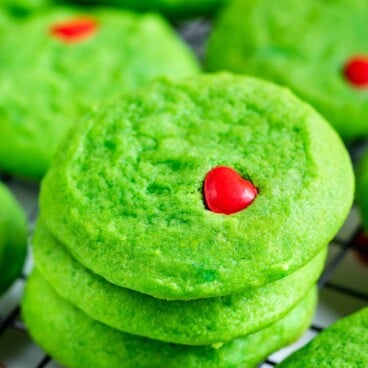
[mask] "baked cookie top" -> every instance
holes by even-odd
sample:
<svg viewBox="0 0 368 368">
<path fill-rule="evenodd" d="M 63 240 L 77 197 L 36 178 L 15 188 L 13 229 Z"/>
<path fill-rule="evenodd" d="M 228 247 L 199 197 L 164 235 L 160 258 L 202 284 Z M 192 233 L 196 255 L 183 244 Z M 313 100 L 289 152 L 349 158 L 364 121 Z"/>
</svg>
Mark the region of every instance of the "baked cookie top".
<svg viewBox="0 0 368 368">
<path fill-rule="evenodd" d="M 28 20 L 8 27 L 7 31 L 0 40 L 0 157 L 0 168 L 15 174 L 36 179 L 41 178 L 46 170 L 58 144 L 67 131 L 76 121 L 81 113 L 121 90 L 128 90 L 144 84 L 158 76 L 177 78 L 197 73 L 198 67 L 193 55 L 174 33 L 168 24 L 157 15 L 139 15 L 127 12 L 99 11 L 85 13 L 65 9 L 55 11 L 32 17 Z"/>
<path fill-rule="evenodd" d="M 368 343 L 368 307 L 337 322 L 333 325 L 322 332 L 308 344 L 298 351 L 293 354 L 278 366 L 281 368 L 305 368 L 309 367 L 335 368 L 366 367 L 368 359 L 368 353 L 366 348 Z"/>
<path fill-rule="evenodd" d="M 365 37 L 368 32 L 368 3 L 363 0 L 339 0 L 335 1 L 321 0 L 302 1 L 284 0 L 273 2 L 266 0 L 236 0 L 230 4 L 221 16 L 210 39 L 207 54 L 207 67 L 211 70 L 228 70 L 252 75 L 268 79 L 289 87 L 299 96 L 312 104 L 336 129 L 344 139 L 352 139 L 362 136 L 368 136 L 368 126 L 366 118 L 368 111 L 368 44 Z"/>
<path fill-rule="evenodd" d="M 27 229 L 25 215 L 23 211 L 7 188 L 0 182 L 0 202 L 1 206 L 0 211 L 0 285 L 0 295 L 7 289 L 16 278 L 20 275 L 26 255 L 27 245 L 26 236 L 27 238 Z"/>
<path fill-rule="evenodd" d="M 351 206 L 353 194 L 353 174 L 349 156 L 335 131 L 309 106 L 284 89 L 267 82 L 245 77 L 221 74 L 195 77 L 178 83 L 162 80 L 133 93 L 123 95 L 84 117 L 63 143 L 42 186 L 40 201 L 42 221 L 51 233 L 68 248 L 74 257 L 86 267 L 115 284 L 164 299 L 192 299 L 231 294 L 282 278 L 309 262 L 331 239 L 343 222 Z M 234 173 L 226 188 L 240 197 L 247 193 L 249 185 L 259 191 L 254 200 L 246 209 L 227 215 L 209 209 L 204 198 L 210 191 L 203 185 L 208 173 L 223 165 Z"/>
</svg>

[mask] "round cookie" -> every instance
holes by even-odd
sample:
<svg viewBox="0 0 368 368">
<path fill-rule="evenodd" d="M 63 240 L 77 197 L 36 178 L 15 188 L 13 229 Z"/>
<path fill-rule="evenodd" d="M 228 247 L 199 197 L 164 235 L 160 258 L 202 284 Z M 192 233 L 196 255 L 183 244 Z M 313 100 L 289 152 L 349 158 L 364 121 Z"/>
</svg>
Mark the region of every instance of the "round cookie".
<svg viewBox="0 0 368 368">
<path fill-rule="evenodd" d="M 207 345 L 230 340 L 259 330 L 277 321 L 305 297 L 317 280 L 323 268 L 326 253 L 326 249 L 307 265 L 289 276 L 265 286 L 238 294 L 223 297 L 202 299 L 185 302 L 179 301 L 165 301 L 113 285 L 86 269 L 71 257 L 63 245 L 55 240 L 42 224 L 38 223 L 33 242 L 34 257 L 37 268 L 46 280 L 60 295 L 92 318 L 121 331 L 158 340 L 189 345 Z"/>
<path fill-rule="evenodd" d="M 72 2 L 81 4 L 111 6 L 131 8 L 137 11 L 142 11 L 161 12 L 169 16 L 177 18 L 183 18 L 209 14 L 216 10 L 228 0 L 145 0 L 145 1 L 129 0 L 69 0 Z"/>
<path fill-rule="evenodd" d="M 27 229 L 25 216 L 22 210 L 6 187 L 0 183 L 0 201 L 1 205 L 0 214 L 0 288 L 0 295 L 4 293 L 16 278 L 20 275 L 26 255 L 27 247 Z"/>
<path fill-rule="evenodd" d="M 267 0 L 237 0 L 231 2 L 218 21 L 209 40 L 206 61 L 208 69 L 212 71 L 225 70 L 252 75 L 271 80 L 289 87 L 299 96 L 309 102 L 332 124 L 342 137 L 348 140 L 363 136 L 368 136 L 368 125 L 366 119 L 368 111 L 368 44 L 365 37 L 368 32 L 368 3 L 363 0 L 347 0 L 331 1 L 319 0 L 303 1 L 283 0 L 271 3 Z"/>
<path fill-rule="evenodd" d="M 194 347 L 165 343 L 136 336 L 117 331 L 91 319 L 82 312 L 58 296 L 35 269 L 27 284 L 22 305 L 22 315 L 32 337 L 54 358 L 63 365 L 73 368 L 82 367 L 93 367 L 97 368 L 114 367 L 121 367 L 121 362 L 124 362 L 124 368 L 174 368 L 179 367 L 224 368 L 253 367 L 261 361 L 271 352 L 297 339 L 311 321 L 316 301 L 316 294 L 314 288 L 308 296 L 285 317 L 273 325 L 257 333 L 236 339 L 229 343 L 210 346 L 200 346 Z"/>
<path fill-rule="evenodd" d="M 360 208 L 363 225 L 366 231 L 368 228 L 368 152 L 366 152 L 360 162 L 358 167 L 357 180 L 357 185 L 356 192 L 357 202 Z"/>
<path fill-rule="evenodd" d="M 155 15 L 139 15 L 127 12 L 97 11 L 85 13 L 75 10 L 64 9 L 40 14 L 20 23 L 14 23 L 0 40 L 0 112 L 0 169 L 21 176 L 34 179 L 40 179 L 47 169 L 57 146 L 69 128 L 77 122 L 80 115 L 93 106 L 123 90 L 130 90 L 160 76 L 178 78 L 197 73 L 198 65 L 191 53 L 163 19 Z M 17 53 L 10 52 L 17 48 Z"/>
<path fill-rule="evenodd" d="M 286 90 L 267 82 L 245 77 L 222 74 L 198 77 L 175 83 L 163 80 L 132 93 L 121 96 L 85 117 L 64 142 L 42 185 L 40 204 L 40 219 L 54 237 L 65 245 L 74 258 L 86 267 L 114 284 L 160 298 L 185 300 L 232 294 L 263 285 L 286 276 L 306 264 L 323 249 L 344 221 L 352 202 L 353 192 L 353 174 L 349 156 L 337 134 L 315 111 Z M 209 170 L 220 165 L 229 166 L 251 181 L 259 192 L 254 202 L 246 209 L 231 215 L 214 213 L 205 207 L 202 192 L 203 181 Z"/>
<path fill-rule="evenodd" d="M 341 368 L 366 367 L 368 360 L 368 353 L 367 349 L 368 341 L 368 307 L 362 310 L 337 322 L 333 325 L 322 332 L 309 343 L 301 349 L 294 353 L 279 365 L 276 367 L 283 368 L 311 368 L 315 367 L 324 368 Z"/>
</svg>

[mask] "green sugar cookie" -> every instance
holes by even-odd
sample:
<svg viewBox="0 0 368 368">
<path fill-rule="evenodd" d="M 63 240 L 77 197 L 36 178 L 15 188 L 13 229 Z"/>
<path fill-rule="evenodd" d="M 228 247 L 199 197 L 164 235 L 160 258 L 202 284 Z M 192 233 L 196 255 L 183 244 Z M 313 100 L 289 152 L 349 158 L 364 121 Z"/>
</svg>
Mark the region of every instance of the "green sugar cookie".
<svg viewBox="0 0 368 368">
<path fill-rule="evenodd" d="M 202 15 L 211 13 L 218 9 L 221 5 L 228 0 L 143 0 L 145 1 L 130 0 L 68 0 L 71 2 L 87 5 L 93 5 L 110 6 L 130 8 L 139 11 L 144 11 L 161 12 L 169 16 L 177 18 L 182 18 Z"/>
<path fill-rule="evenodd" d="M 164 343 L 120 332 L 91 319 L 72 305 L 60 298 L 43 279 L 36 270 L 27 283 L 22 308 L 23 317 L 31 336 L 56 360 L 69 368 L 83 368 L 87 367 L 104 368 L 118 368 L 122 367 L 127 368 L 176 368 L 180 367 L 193 368 L 243 368 L 254 367 L 270 353 L 295 340 L 300 336 L 310 323 L 316 302 L 316 294 L 314 288 L 308 296 L 285 317 L 273 325 L 254 334 L 234 340 L 224 345 L 202 346 L 194 347 Z"/>
<path fill-rule="evenodd" d="M 364 0 L 337 0 L 333 1 L 319 0 L 302 1 L 284 0 L 271 2 L 267 0 L 234 0 L 227 8 L 220 17 L 214 28 L 208 47 L 206 61 L 208 69 L 212 71 L 225 70 L 252 75 L 271 80 L 289 87 L 299 96 L 312 104 L 333 125 L 343 138 L 350 139 L 368 135 L 368 124 L 366 118 L 368 111 L 368 44 L 365 37 L 368 32 L 368 2 Z"/>
<path fill-rule="evenodd" d="M 20 275 L 26 255 L 27 247 L 27 229 L 25 216 L 22 210 L 6 187 L 0 183 L 0 295 L 4 293 L 16 278 Z"/>
<path fill-rule="evenodd" d="M 35 262 L 42 275 L 61 296 L 82 310 L 92 318 L 102 322 L 116 329 L 138 335 L 164 341 L 190 345 L 206 345 L 230 340 L 260 330 L 280 319 L 306 295 L 318 278 L 322 270 L 326 254 L 326 249 L 307 265 L 289 276 L 260 288 L 252 289 L 242 293 L 223 297 L 202 299 L 190 301 L 165 301 L 113 285 L 86 269 L 70 256 L 63 245 L 57 242 L 39 222 L 33 241 Z"/>
<path fill-rule="evenodd" d="M 368 230 L 368 151 L 363 157 L 359 164 L 357 176 L 357 188 L 356 193 L 357 201 L 360 207 L 363 224 L 366 230 Z"/>
<path fill-rule="evenodd" d="M 351 206 L 353 194 L 353 175 L 349 156 L 336 133 L 315 111 L 286 90 L 267 82 L 245 77 L 222 74 L 196 77 L 182 82 L 158 81 L 136 92 L 123 95 L 84 117 L 64 142 L 43 183 L 40 200 L 40 219 L 54 237 L 66 246 L 75 259 L 89 269 L 115 284 L 163 299 L 192 299 L 227 295 L 263 285 L 286 276 L 306 264 L 324 248 L 342 224 Z M 228 215 L 213 212 L 206 208 L 203 196 L 203 182 L 208 172 L 220 164 L 234 169 L 244 178 L 249 179 L 259 192 L 252 204 L 244 210 Z"/>
<path fill-rule="evenodd" d="M 1 8 L 6 10 L 10 14 L 16 18 L 20 17 L 21 18 L 29 15 L 33 12 L 45 9 L 50 4 L 50 0 L 1 0 Z"/>
<path fill-rule="evenodd" d="M 33 17 L 26 21 L 9 26 L 0 43 L 0 169 L 22 176 L 37 179 L 41 178 L 47 169 L 58 144 L 70 127 L 77 121 L 79 116 L 91 107 L 123 90 L 129 90 L 144 84 L 158 76 L 165 76 L 176 78 L 194 74 L 198 71 L 198 66 L 192 54 L 174 33 L 168 24 L 157 15 L 138 15 L 126 12 L 98 11 L 85 13 L 74 10 L 58 10 Z"/>
<path fill-rule="evenodd" d="M 339 321 L 322 332 L 308 344 L 298 351 L 293 354 L 278 366 L 280 368 L 312 368 L 316 367 L 321 368 L 362 368 L 367 366 L 368 358 L 368 353 L 367 349 L 368 343 L 368 307 L 358 312 Z"/>
</svg>

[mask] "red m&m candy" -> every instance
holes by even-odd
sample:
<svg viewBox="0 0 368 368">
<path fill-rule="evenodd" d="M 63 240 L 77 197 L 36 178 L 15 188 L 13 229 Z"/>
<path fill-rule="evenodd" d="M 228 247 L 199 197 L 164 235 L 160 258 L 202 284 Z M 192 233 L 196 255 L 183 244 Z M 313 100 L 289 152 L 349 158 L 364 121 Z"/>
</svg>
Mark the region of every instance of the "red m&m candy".
<svg viewBox="0 0 368 368">
<path fill-rule="evenodd" d="M 96 32 L 98 27 L 97 22 L 93 19 L 85 17 L 81 17 L 56 24 L 51 27 L 50 31 L 53 36 L 67 43 L 78 42 L 90 37 Z"/>
<path fill-rule="evenodd" d="M 208 209 L 216 213 L 220 213 L 228 215 L 241 211 L 248 207 L 254 200 L 258 193 L 258 192 L 254 185 L 249 181 L 241 177 L 234 169 L 224 166 L 220 166 L 214 168 L 207 173 L 204 182 L 203 190 L 206 204 Z"/>
<path fill-rule="evenodd" d="M 349 82 L 349 83 L 357 88 L 368 88 L 368 56 L 362 56 L 356 56 L 348 60 L 344 67 L 344 73 L 345 77 Z"/>
</svg>

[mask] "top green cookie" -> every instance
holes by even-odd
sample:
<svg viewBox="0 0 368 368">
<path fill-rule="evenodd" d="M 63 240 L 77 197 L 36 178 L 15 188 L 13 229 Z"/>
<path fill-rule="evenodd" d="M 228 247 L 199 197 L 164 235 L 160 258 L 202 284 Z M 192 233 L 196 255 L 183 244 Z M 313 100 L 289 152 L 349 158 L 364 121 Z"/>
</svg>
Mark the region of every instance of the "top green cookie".
<svg viewBox="0 0 368 368">
<path fill-rule="evenodd" d="M 27 229 L 25 216 L 22 210 L 6 187 L 0 182 L 0 295 L 7 289 L 16 278 L 20 275 L 26 255 L 27 245 L 26 239 L 27 235 Z"/>
<path fill-rule="evenodd" d="M 283 0 L 271 2 L 267 0 L 236 0 L 229 5 L 220 18 L 209 41 L 207 56 L 207 65 L 210 70 L 228 70 L 258 76 L 288 86 L 298 95 L 313 105 L 333 125 L 343 138 L 350 139 L 368 135 L 368 126 L 366 118 L 368 111 L 368 45 L 367 41 L 368 27 L 368 2 L 364 0 L 315 0 L 305 1 Z M 355 64 L 355 73 L 350 69 L 350 74 L 360 74 L 360 78 L 365 78 L 365 85 L 357 86 L 351 83 L 345 74 L 349 61 L 364 54 L 364 62 Z"/>
<path fill-rule="evenodd" d="M 68 1 L 81 4 L 125 7 L 140 11 L 144 11 L 161 12 L 169 16 L 179 18 L 183 18 L 208 14 L 219 8 L 226 0 L 137 0 L 72 0 Z"/>
<path fill-rule="evenodd" d="M 321 368 L 362 368 L 367 366 L 368 358 L 368 353 L 367 349 L 368 341 L 368 307 L 358 312 L 339 321 L 324 331 L 303 348 L 292 355 L 278 366 L 280 368 L 312 368 L 316 367 Z"/>
<path fill-rule="evenodd" d="M 312 259 L 336 233 L 348 213 L 353 198 L 353 175 L 349 157 L 337 134 L 315 111 L 295 97 L 287 90 L 257 79 L 222 74 L 211 76 L 202 76 L 181 82 L 159 81 L 134 93 L 126 94 L 86 116 L 64 142 L 42 186 L 41 195 L 41 219 L 51 233 L 66 245 L 75 258 L 85 266 L 115 284 L 164 299 L 186 299 L 225 295 L 262 285 L 290 274 Z M 218 214 L 206 209 L 202 193 L 203 181 L 209 170 L 220 165 L 231 167 L 254 184 L 259 192 L 254 202 L 246 209 L 231 215 Z"/>
<path fill-rule="evenodd" d="M 128 90 L 146 83 L 159 76 L 178 78 L 198 73 L 198 66 L 192 54 L 174 33 L 168 24 L 157 15 L 138 15 L 125 12 L 97 11 L 86 14 L 74 10 L 58 10 L 33 17 L 26 21 L 9 25 L 0 42 L 0 169 L 22 176 L 38 179 L 43 176 L 61 139 L 81 114 L 91 107 L 123 90 Z"/>
</svg>

